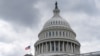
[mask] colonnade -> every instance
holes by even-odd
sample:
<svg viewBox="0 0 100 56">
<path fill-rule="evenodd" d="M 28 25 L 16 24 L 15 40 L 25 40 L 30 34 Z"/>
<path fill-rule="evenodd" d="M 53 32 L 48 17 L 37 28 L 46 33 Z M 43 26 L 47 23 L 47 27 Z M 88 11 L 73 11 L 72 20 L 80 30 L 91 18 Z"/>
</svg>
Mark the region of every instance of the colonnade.
<svg viewBox="0 0 100 56">
<path fill-rule="evenodd" d="M 35 46 L 36 52 L 35 50 L 36 54 L 40 54 L 50 52 L 58 52 L 71 53 L 76 53 L 74 54 L 81 52 L 79 50 L 79 46 L 74 43 L 65 41 L 51 41 L 47 42 L 44 42 L 39 44 Z"/>
<path fill-rule="evenodd" d="M 50 38 L 62 38 L 73 39 L 74 40 L 75 39 L 75 35 L 72 31 L 62 30 L 49 30 L 51 31 L 47 31 L 40 33 L 39 38 L 39 39 Z"/>
</svg>

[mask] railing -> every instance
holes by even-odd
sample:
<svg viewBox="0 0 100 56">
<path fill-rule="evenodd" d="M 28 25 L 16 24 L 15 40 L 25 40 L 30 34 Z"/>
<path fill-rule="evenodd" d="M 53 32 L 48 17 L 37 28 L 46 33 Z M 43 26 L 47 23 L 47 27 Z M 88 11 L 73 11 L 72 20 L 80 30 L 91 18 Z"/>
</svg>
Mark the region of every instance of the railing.
<svg viewBox="0 0 100 56">
<path fill-rule="evenodd" d="M 100 56 L 100 51 L 96 51 L 98 52 L 93 52 L 80 54 L 73 54 L 67 55 L 69 54 L 60 55 L 63 56 Z"/>
</svg>

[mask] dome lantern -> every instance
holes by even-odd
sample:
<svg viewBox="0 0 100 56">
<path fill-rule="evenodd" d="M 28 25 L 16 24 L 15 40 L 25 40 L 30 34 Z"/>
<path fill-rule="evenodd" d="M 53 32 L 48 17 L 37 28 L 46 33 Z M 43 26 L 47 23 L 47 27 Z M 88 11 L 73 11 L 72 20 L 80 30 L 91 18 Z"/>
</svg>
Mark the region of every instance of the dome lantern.
<svg viewBox="0 0 100 56">
<path fill-rule="evenodd" d="M 58 15 L 60 11 L 58 7 L 58 3 L 56 1 L 55 5 L 55 9 L 53 10 L 54 14 L 54 15 Z"/>
</svg>

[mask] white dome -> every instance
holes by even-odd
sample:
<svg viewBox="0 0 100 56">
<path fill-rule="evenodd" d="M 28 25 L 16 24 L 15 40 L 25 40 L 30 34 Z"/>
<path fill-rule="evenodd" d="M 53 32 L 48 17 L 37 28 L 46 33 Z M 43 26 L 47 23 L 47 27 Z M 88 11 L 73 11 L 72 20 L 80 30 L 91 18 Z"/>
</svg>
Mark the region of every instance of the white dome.
<svg viewBox="0 0 100 56">
<path fill-rule="evenodd" d="M 43 28 L 46 28 L 58 26 L 59 28 L 59 26 L 62 27 L 67 27 L 65 28 L 70 29 L 70 27 L 67 21 L 62 18 L 62 17 L 58 15 L 54 15 L 51 19 L 46 22 Z"/>
<path fill-rule="evenodd" d="M 54 11 L 52 12 L 54 12 L 54 16 L 49 20 L 45 23 L 43 28 L 45 31 L 46 28 L 57 27 L 61 27 L 72 30 L 70 26 L 66 20 L 64 19 L 59 15 L 60 11 L 58 8 L 59 7 L 55 7 Z"/>
</svg>

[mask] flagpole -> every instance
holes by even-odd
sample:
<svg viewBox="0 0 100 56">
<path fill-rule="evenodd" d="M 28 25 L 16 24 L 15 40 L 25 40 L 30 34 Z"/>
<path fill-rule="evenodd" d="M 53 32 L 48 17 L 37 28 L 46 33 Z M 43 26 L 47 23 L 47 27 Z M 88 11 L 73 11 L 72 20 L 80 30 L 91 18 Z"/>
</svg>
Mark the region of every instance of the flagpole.
<svg viewBox="0 0 100 56">
<path fill-rule="evenodd" d="M 30 54 L 33 54 L 31 53 L 32 51 L 32 36 L 30 39 Z"/>
<path fill-rule="evenodd" d="M 31 46 L 30 44 L 29 54 L 31 54 Z"/>
</svg>

